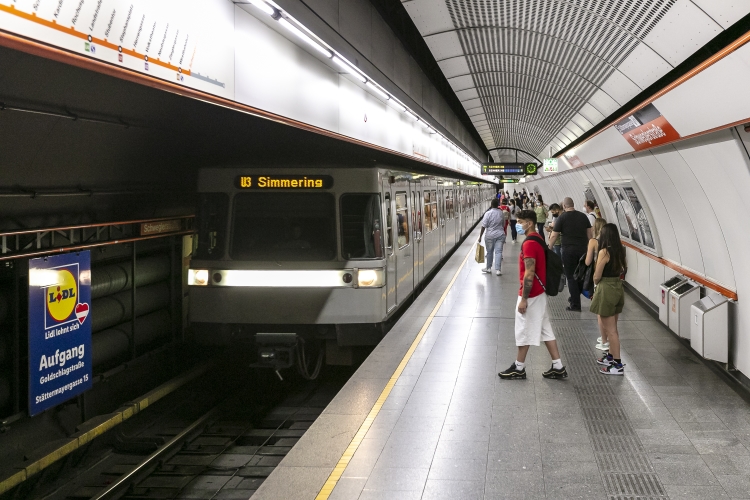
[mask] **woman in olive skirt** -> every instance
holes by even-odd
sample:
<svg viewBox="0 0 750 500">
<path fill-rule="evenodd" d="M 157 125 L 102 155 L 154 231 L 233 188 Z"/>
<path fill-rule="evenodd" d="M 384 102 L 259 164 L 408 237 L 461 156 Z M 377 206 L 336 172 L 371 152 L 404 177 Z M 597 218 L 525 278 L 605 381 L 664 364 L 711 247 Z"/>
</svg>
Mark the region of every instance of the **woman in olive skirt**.
<svg viewBox="0 0 750 500">
<path fill-rule="evenodd" d="M 620 277 L 626 270 L 626 259 L 625 250 L 621 242 L 618 229 L 615 224 L 610 223 L 603 225 L 599 238 L 598 253 L 593 280 L 596 286 L 590 309 L 593 313 L 597 314 L 602 337 L 608 339 L 610 347 L 609 352 L 596 361 L 605 367 L 600 370 L 601 374 L 624 375 L 624 366 L 621 361 L 619 334 L 617 328 L 617 322 L 624 305 L 624 290 Z"/>
</svg>

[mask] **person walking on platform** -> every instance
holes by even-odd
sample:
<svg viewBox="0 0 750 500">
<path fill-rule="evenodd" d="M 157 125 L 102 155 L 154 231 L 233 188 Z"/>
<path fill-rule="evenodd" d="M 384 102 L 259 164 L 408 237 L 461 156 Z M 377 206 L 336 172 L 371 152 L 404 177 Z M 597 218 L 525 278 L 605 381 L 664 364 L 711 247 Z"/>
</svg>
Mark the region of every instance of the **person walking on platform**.
<svg viewBox="0 0 750 500">
<path fill-rule="evenodd" d="M 567 377 L 567 372 L 561 361 L 559 351 L 547 310 L 547 296 L 545 292 L 546 280 L 546 256 L 544 243 L 536 231 L 536 212 L 524 209 L 518 216 L 518 220 L 526 235 L 521 248 L 519 259 L 520 279 L 521 283 L 515 316 L 515 338 L 518 349 L 516 359 L 510 367 L 498 374 L 501 379 L 526 379 L 525 362 L 530 345 L 538 346 L 543 340 L 552 359 L 552 365 L 550 369 L 542 373 L 542 377 L 554 379 Z"/>
<path fill-rule="evenodd" d="M 562 232 L 565 236 L 561 246 L 563 269 L 566 279 L 570 296 L 568 300 L 569 304 L 565 309 L 569 311 L 581 311 L 581 305 L 580 292 L 577 280 L 573 276 L 581 256 L 586 253 L 588 242 L 592 236 L 592 229 L 587 216 L 581 212 L 575 210 L 573 200 L 567 196 L 563 201 L 563 212 L 556 220 L 550 237 L 549 248 L 553 250 L 555 242 Z"/>
<path fill-rule="evenodd" d="M 624 375 L 624 367 L 621 358 L 619 335 L 617 324 L 618 318 L 624 307 L 624 290 L 620 276 L 625 272 L 627 267 L 625 250 L 620 239 L 618 228 L 615 224 L 609 223 L 604 225 L 600 233 L 597 257 L 593 280 L 596 286 L 590 309 L 591 312 L 597 314 L 603 340 L 605 334 L 610 346 L 609 352 L 596 361 L 603 366 L 599 373 L 613 375 Z"/>
<path fill-rule="evenodd" d="M 517 199 L 511 199 L 510 202 L 509 212 L 510 216 L 509 219 L 509 223 L 511 230 L 511 234 L 513 243 L 515 243 L 517 239 L 517 231 L 516 227 L 517 221 L 517 215 L 521 210 L 518 204 Z"/>
<path fill-rule="evenodd" d="M 493 268 L 493 261 L 495 266 L 495 271 L 497 276 L 501 276 L 502 253 L 506 235 L 504 227 L 505 223 L 505 218 L 503 213 L 499 208 L 499 200 L 495 197 L 491 202 L 491 208 L 484 215 L 481 225 L 482 225 L 479 237 L 480 242 L 486 229 L 485 243 L 486 249 L 486 267 L 481 271 L 485 273 L 491 273 Z"/>
</svg>

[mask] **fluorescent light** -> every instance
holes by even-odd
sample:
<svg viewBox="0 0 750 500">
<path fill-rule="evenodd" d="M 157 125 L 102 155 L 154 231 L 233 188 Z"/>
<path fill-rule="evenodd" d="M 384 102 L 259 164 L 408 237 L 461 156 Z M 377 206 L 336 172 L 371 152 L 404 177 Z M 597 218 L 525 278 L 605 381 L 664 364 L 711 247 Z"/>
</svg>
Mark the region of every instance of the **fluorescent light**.
<svg viewBox="0 0 750 500">
<path fill-rule="evenodd" d="M 299 29 L 284 18 L 279 18 L 279 23 L 283 26 L 289 31 L 297 37 L 328 58 L 332 57 L 332 53 Z"/>
<path fill-rule="evenodd" d="M 263 11 L 265 13 L 272 16 L 274 15 L 276 11 L 272 7 L 262 0 L 249 0 L 251 4 Z"/>
<path fill-rule="evenodd" d="M 333 56 L 333 62 L 335 63 L 347 72 L 351 74 L 357 78 L 363 83 L 367 83 L 367 78 L 363 75 L 357 70 L 347 61 L 337 56 Z"/>
<path fill-rule="evenodd" d="M 369 90 L 370 90 L 377 95 L 377 96 L 386 101 L 390 99 L 390 96 L 385 92 L 375 85 L 370 81 L 367 81 L 366 84 Z"/>
<path fill-rule="evenodd" d="M 395 108 L 402 112 L 406 112 L 407 110 L 407 108 L 402 104 L 394 99 L 391 99 L 391 102 Z"/>
</svg>

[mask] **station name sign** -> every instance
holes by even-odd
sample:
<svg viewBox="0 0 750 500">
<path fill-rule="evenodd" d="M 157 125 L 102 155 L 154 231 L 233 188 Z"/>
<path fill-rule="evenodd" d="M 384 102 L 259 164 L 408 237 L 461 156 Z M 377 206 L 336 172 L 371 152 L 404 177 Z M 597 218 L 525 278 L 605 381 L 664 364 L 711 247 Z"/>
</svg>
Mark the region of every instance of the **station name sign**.
<svg viewBox="0 0 750 500">
<path fill-rule="evenodd" d="M 313 190 L 328 189 L 332 188 L 334 183 L 333 177 L 326 175 L 255 175 L 245 176 L 241 175 L 236 178 L 235 185 L 238 189 L 249 190 L 272 190 L 281 189 L 304 190 Z"/>
<path fill-rule="evenodd" d="M 483 163 L 481 167 L 481 175 L 536 175 L 539 167 L 537 163 L 512 163 Z"/>
</svg>

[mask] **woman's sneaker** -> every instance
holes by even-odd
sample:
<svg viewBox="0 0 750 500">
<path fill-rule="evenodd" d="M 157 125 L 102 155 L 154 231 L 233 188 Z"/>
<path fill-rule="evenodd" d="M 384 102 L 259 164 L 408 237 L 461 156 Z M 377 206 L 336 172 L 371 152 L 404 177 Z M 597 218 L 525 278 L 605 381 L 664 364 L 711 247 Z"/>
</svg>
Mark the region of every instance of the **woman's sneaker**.
<svg viewBox="0 0 750 500">
<path fill-rule="evenodd" d="M 600 373 L 604 374 L 613 375 L 624 375 L 624 365 L 621 363 L 616 363 L 612 362 L 609 366 L 600 369 Z"/>
<path fill-rule="evenodd" d="M 609 350 L 610 344 L 609 342 L 605 343 L 601 343 L 601 342 L 596 345 L 596 348 L 599 350 L 605 351 Z"/>
<path fill-rule="evenodd" d="M 509 368 L 504 371 L 498 373 L 499 377 L 503 379 L 526 379 L 526 373 L 525 368 L 519 370 L 514 361 Z"/>
<path fill-rule="evenodd" d="M 501 276 L 502 274 L 501 269 L 500 271 L 499 269 L 495 271 L 495 273 L 497 276 Z"/>
<path fill-rule="evenodd" d="M 597 363 L 604 366 L 608 366 L 613 363 L 614 363 L 614 359 L 612 355 L 608 354 L 606 354 L 601 358 L 597 358 Z"/>
<path fill-rule="evenodd" d="M 487 268 L 483 268 L 481 271 L 484 273 L 491 273 L 491 269 Z"/>
<path fill-rule="evenodd" d="M 597 343 L 600 344 L 602 343 L 602 338 L 601 336 L 597 338 Z"/>
</svg>

